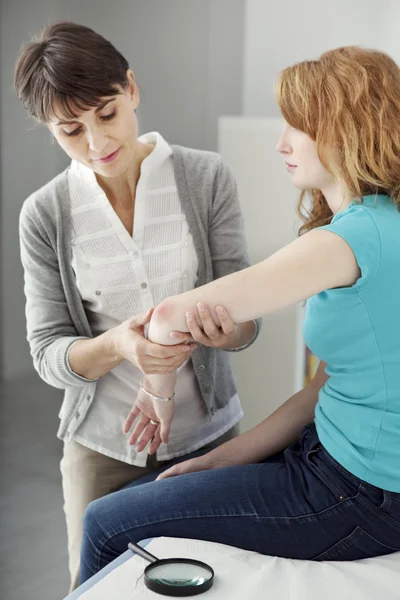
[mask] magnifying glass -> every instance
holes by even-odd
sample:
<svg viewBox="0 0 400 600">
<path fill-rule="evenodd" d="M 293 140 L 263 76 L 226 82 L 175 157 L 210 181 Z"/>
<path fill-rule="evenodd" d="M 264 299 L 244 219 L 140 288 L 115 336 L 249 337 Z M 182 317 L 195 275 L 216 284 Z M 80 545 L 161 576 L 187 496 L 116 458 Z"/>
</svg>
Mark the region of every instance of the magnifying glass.
<svg viewBox="0 0 400 600">
<path fill-rule="evenodd" d="M 159 559 L 139 546 L 133 543 L 128 544 L 129 549 L 151 563 L 145 568 L 144 575 L 145 584 L 147 588 L 157 593 L 169 596 L 179 597 L 192 596 L 200 594 L 207 591 L 212 587 L 214 580 L 214 571 L 210 566 L 203 562 L 195 560 L 182 558 Z"/>
</svg>

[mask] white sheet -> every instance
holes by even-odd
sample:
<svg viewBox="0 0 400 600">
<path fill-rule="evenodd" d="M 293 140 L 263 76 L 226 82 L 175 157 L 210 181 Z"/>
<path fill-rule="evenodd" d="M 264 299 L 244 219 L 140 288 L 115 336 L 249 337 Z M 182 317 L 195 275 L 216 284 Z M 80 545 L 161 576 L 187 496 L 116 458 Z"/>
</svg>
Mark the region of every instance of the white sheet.
<svg viewBox="0 0 400 600">
<path fill-rule="evenodd" d="M 328 562 L 320 563 L 271 557 L 237 549 L 229 546 L 201 541 L 169 538 L 156 538 L 146 548 L 158 558 L 184 557 L 202 560 L 212 566 L 215 572 L 214 587 L 203 595 L 208 600 L 372 600 L 400 600 L 400 552 L 382 557 L 350 562 Z M 154 600 L 163 597 L 150 591 L 145 587 L 142 575 L 147 562 L 139 556 L 133 556 L 132 559 L 120 566 L 80 597 L 80 600 Z"/>
</svg>

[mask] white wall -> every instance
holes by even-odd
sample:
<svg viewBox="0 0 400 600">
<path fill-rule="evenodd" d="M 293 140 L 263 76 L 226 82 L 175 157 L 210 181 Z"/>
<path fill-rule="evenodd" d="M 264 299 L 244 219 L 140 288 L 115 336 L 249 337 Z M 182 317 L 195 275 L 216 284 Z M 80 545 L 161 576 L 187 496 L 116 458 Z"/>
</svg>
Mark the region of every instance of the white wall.
<svg viewBox="0 0 400 600">
<path fill-rule="evenodd" d="M 400 4 L 399 0 L 386 0 L 380 5 L 381 15 L 383 16 L 382 23 L 382 27 L 380 37 L 380 48 L 386 51 L 400 66 L 400 37 L 399 33 L 400 15 Z"/>
<path fill-rule="evenodd" d="M 1 78 L 0 82 L 1 124 L 1 180 L 0 184 L 1 220 L 1 254 L 0 271 L 1 303 L 0 328 L 1 374 L 4 379 L 14 379 L 31 371 L 32 363 L 25 337 L 24 302 L 18 240 L 18 217 L 22 203 L 27 196 L 57 174 L 67 163 L 65 156 L 52 144 L 45 128 L 37 126 L 33 129 L 13 92 L 13 68 L 20 46 L 47 23 L 63 19 L 69 19 L 91 27 L 112 41 L 126 56 L 137 77 L 142 93 L 142 102 L 138 113 L 141 132 L 159 129 L 169 142 L 207 149 L 217 149 L 217 122 L 219 114 L 238 114 L 242 111 L 243 0 L 115 0 L 111 3 L 100 0 L 31 0 L 2 0 L 0 12 L 1 32 Z"/>
</svg>

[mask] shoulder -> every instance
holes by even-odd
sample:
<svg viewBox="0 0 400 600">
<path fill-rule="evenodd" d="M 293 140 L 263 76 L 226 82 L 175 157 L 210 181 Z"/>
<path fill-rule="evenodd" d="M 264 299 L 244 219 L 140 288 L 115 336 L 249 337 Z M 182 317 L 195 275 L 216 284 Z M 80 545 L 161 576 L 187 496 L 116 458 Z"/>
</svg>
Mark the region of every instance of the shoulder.
<svg viewBox="0 0 400 600">
<path fill-rule="evenodd" d="M 230 171 L 224 162 L 220 154 L 210 151 L 201 150 L 180 146 L 172 146 L 175 169 L 177 173 L 184 172 L 188 182 L 201 180 L 202 182 L 212 184 L 217 178 L 231 176 Z"/>
<path fill-rule="evenodd" d="M 66 204 L 65 199 L 68 192 L 68 168 L 40 188 L 31 194 L 24 202 L 21 209 L 19 219 L 19 225 L 20 239 L 23 240 L 27 236 L 38 236 L 49 241 L 54 241 L 57 235 L 58 229 L 62 220 L 62 214 Z"/>
<path fill-rule="evenodd" d="M 220 154 L 214 152 L 194 149 L 181 146 L 172 146 L 173 151 L 175 175 L 178 182 L 182 184 L 183 179 L 185 185 L 194 193 L 206 194 L 213 196 L 218 196 L 220 190 L 224 190 L 226 194 L 231 195 L 236 193 L 236 182 L 230 169 L 224 162 Z"/>
<path fill-rule="evenodd" d="M 196 149 L 177 145 L 172 145 L 173 156 L 181 159 L 184 164 L 187 168 L 198 168 L 200 169 L 206 167 L 218 169 L 222 163 L 222 159 L 220 155 L 215 152 Z"/>
<path fill-rule="evenodd" d="M 44 218 L 55 219 L 57 214 L 61 209 L 62 199 L 68 192 L 68 177 L 67 179 L 68 168 L 40 188 L 31 194 L 23 203 L 20 214 L 20 222 L 26 222 L 30 220 L 36 220 L 41 217 Z"/>
<path fill-rule="evenodd" d="M 361 270 L 362 276 L 357 283 L 358 287 L 371 280 L 378 270 L 381 261 L 382 249 L 381 232 L 380 228 L 377 224 L 377 211 L 373 208 L 360 203 L 353 203 L 349 208 L 335 215 L 330 224 L 317 229 L 329 231 L 333 233 L 337 239 L 342 238 L 351 249 Z"/>
<path fill-rule="evenodd" d="M 340 212 L 333 217 L 330 224 L 319 228 L 323 230 L 331 231 L 340 235 L 348 241 L 363 243 L 367 242 L 369 244 L 375 242 L 376 244 L 380 243 L 380 234 L 377 222 L 379 219 L 377 209 L 363 203 L 353 202 L 347 209 Z"/>
</svg>

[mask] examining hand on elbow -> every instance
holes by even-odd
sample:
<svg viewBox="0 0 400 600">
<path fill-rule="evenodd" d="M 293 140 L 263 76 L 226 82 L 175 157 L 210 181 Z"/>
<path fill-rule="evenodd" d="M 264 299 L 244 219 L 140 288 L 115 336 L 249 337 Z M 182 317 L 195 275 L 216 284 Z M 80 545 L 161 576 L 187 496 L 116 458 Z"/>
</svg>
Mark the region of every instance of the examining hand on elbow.
<svg viewBox="0 0 400 600">
<path fill-rule="evenodd" d="M 127 360 L 142 371 L 143 374 L 167 374 L 172 373 L 182 365 L 187 359 L 194 346 L 187 343 L 184 343 L 173 346 L 165 346 L 152 342 L 144 337 L 144 331 L 145 325 L 149 323 L 153 313 L 153 308 L 143 315 L 137 315 L 125 321 L 113 330 L 113 342 L 117 352 L 123 359 Z"/>
<path fill-rule="evenodd" d="M 237 330 L 237 326 L 230 317 L 226 309 L 221 306 L 216 306 L 215 313 L 219 320 L 219 325 L 216 324 L 208 306 L 201 302 L 197 304 L 197 312 L 186 312 L 186 322 L 189 332 L 187 333 L 176 331 L 170 333 L 171 338 L 184 342 L 197 342 L 203 345 L 222 349 L 230 346 L 234 340 Z"/>
</svg>

